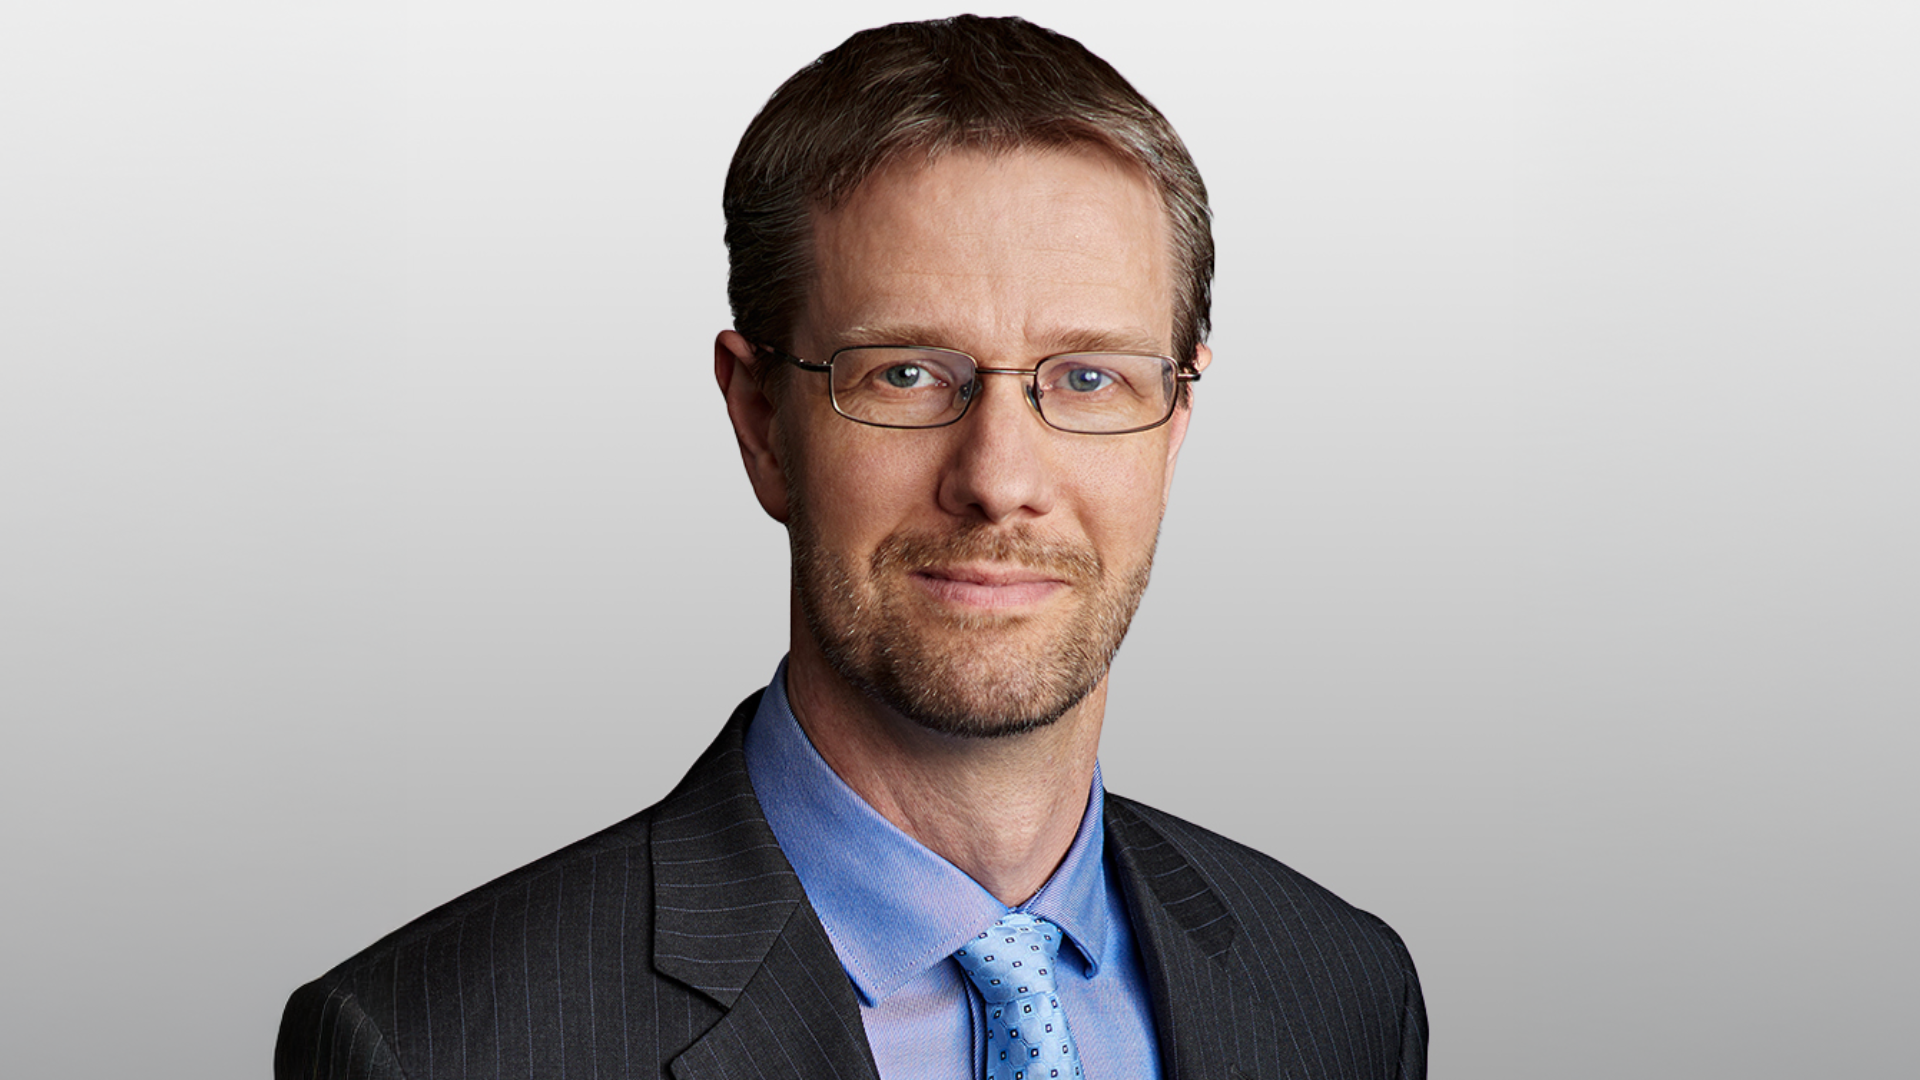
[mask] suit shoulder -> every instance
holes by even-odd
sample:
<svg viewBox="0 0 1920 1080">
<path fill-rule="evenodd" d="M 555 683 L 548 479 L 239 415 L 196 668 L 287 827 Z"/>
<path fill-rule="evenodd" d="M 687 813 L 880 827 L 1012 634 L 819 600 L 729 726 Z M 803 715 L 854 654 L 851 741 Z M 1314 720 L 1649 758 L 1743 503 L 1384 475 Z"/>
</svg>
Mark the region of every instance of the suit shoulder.
<svg viewBox="0 0 1920 1080">
<path fill-rule="evenodd" d="M 322 976 L 315 984 L 333 984 L 370 965 L 381 966 L 395 953 L 484 919 L 495 930 L 501 918 L 521 918 L 529 907 L 551 908 L 564 918 L 568 913 L 604 914 L 603 904 L 622 901 L 622 924 L 629 927 L 651 919 L 649 896 L 655 826 L 667 827 L 666 843 L 685 830 L 683 822 L 720 809 L 723 819 L 736 826 L 750 822 L 756 814 L 738 811 L 739 802 L 752 800 L 742 764 L 741 742 L 746 719 L 751 717 L 760 697 L 757 692 L 737 707 L 725 728 L 676 787 L 657 804 L 500 876 L 426 912 L 366 947 Z"/>
<path fill-rule="evenodd" d="M 657 807 L 652 807 L 504 874 L 426 912 L 383 937 L 337 967 L 336 971 L 351 968 L 361 959 L 385 953 L 477 917 L 497 915 L 503 907 L 516 909 L 542 900 L 567 906 L 592 905 L 597 899 L 591 883 L 608 874 L 630 879 L 650 874 L 650 825 Z"/>
<path fill-rule="evenodd" d="M 742 764 L 741 735 L 758 699 L 745 701 L 684 779 L 658 804 L 482 885 L 405 924 L 293 993 L 285 1009 L 276 1052 L 276 1076 L 333 1075 L 338 1070 L 390 1080 L 436 1074 L 448 1060 L 545 1061 L 578 1075 L 667 1062 L 719 1018 L 719 1008 L 698 982 L 656 971 L 658 937 L 700 938 L 693 928 L 663 926 L 679 908 L 658 903 L 656 867 L 670 867 L 679 889 L 711 891 L 728 883 L 705 881 L 702 873 L 726 873 L 731 862 L 701 858 L 701 853 L 733 846 L 760 851 L 755 830 L 766 832 Z M 628 993 L 645 993 L 646 1009 L 629 1016 Z M 678 856 L 660 864 L 655 858 L 662 849 Z"/>
<path fill-rule="evenodd" d="M 285 1005 L 276 1047 L 276 1076 L 300 1076 L 345 1065 L 349 1074 L 399 1078 L 418 1066 L 423 1051 L 430 1060 L 434 1039 L 460 1035 L 460 1028 L 447 1029 L 448 1007 L 435 1000 L 457 1003 L 482 998 L 510 1002 L 529 1001 L 544 988 L 590 977 L 596 948 L 601 961 L 642 963 L 649 942 L 652 916 L 650 836 L 656 806 L 507 873 L 411 920 L 295 991 Z"/>
<path fill-rule="evenodd" d="M 1288 927 L 1296 933 L 1337 937 L 1410 972 L 1413 964 L 1400 937 L 1384 920 L 1353 905 L 1290 866 L 1262 852 L 1173 815 L 1127 798 L 1108 794 L 1108 812 L 1117 834 L 1138 850 L 1143 861 L 1153 861 L 1155 844 L 1167 847 L 1160 861 L 1186 864 L 1197 873 L 1237 923 L 1259 927 Z"/>
<path fill-rule="evenodd" d="M 596 920 L 630 934 L 650 919 L 650 828 L 657 805 L 506 873 L 420 915 L 357 952 L 299 990 L 288 1000 L 282 1035 L 299 1014 L 313 1021 L 346 1010 L 354 1014 L 356 1024 L 378 1031 L 393 1023 L 396 1002 L 417 982 L 434 983 L 462 966 L 478 962 L 492 965 L 495 955 L 539 934 L 539 927 L 580 926 Z"/>
<path fill-rule="evenodd" d="M 1405 943 L 1383 920 L 1350 904 L 1298 872 L 1267 855 L 1167 813 L 1108 794 L 1108 832 L 1131 889 L 1146 889 L 1153 895 L 1134 914 L 1181 928 L 1201 951 L 1242 974 L 1258 999 L 1273 1004 L 1283 1026 L 1305 1015 L 1351 1017 L 1370 1035 L 1340 1044 L 1382 1067 L 1362 1073 L 1416 1080 L 1425 1075 L 1427 1020 L 1419 977 Z M 1292 1043 L 1302 1046 L 1320 1036 L 1296 1031 Z"/>
</svg>

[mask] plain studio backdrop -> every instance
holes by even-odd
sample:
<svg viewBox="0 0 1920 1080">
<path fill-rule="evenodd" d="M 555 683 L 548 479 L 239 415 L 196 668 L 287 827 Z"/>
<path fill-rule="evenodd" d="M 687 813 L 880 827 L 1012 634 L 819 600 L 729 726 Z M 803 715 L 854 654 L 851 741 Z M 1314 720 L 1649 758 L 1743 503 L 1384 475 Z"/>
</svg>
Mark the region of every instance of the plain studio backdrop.
<svg viewBox="0 0 1920 1080">
<path fill-rule="evenodd" d="M 1915 970 L 1920 364 L 1916 11 L 1910 4 L 1577 0 L 1028 5 L 1019 11 L 1108 57 L 1176 122 L 1211 186 L 1220 248 L 1214 348 L 1146 602 L 1117 664 L 1104 759 L 1109 785 L 1270 852 L 1399 928 L 1426 979 L 1436 1078 L 1888 1076 L 1911 1068 Z M 776 665 L 785 632 L 785 535 L 752 502 L 710 373 L 711 339 L 727 322 L 719 190 L 738 133 L 782 78 L 863 25 L 953 13 L 924 3 L 183 3 L 15 5 L 0 24 L 0 652 L 4 1073 L 14 1077 L 263 1076 L 286 993 L 424 909 L 654 802 Z"/>
</svg>

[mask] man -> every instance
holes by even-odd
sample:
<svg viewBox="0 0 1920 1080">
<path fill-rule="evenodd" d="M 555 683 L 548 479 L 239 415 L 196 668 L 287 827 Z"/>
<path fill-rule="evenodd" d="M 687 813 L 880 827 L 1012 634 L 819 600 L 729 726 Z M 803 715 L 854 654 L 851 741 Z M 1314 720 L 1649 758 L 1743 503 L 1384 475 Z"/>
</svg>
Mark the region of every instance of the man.
<svg viewBox="0 0 1920 1080">
<path fill-rule="evenodd" d="M 1392 930 L 1264 856 L 1103 790 L 1095 758 L 1111 662 L 1147 582 L 1155 538 L 1203 370 L 1212 251 L 1203 186 L 1180 140 L 1157 111 L 1079 44 L 1021 21 L 965 18 L 864 31 L 788 81 L 746 131 L 724 195 L 735 328 L 718 335 L 714 367 L 756 498 L 789 531 L 793 556 L 792 650 L 765 691 L 746 700 L 684 782 L 659 805 L 428 914 L 294 993 L 275 1054 L 278 1076 L 818 1076 L 903 1078 L 1424 1077 L 1425 1013 L 1412 961 Z"/>
</svg>

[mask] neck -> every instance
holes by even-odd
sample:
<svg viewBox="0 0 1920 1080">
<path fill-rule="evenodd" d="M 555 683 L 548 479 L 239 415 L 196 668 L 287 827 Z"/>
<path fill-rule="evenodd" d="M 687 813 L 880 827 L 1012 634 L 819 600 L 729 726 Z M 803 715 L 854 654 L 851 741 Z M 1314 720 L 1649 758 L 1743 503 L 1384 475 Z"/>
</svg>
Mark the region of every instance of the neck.
<svg viewBox="0 0 1920 1080">
<path fill-rule="evenodd" d="M 807 633 L 796 633 L 788 661 L 786 691 L 795 717 L 824 761 L 865 801 L 895 826 L 962 870 L 1010 908 L 1026 901 L 1044 884 L 1065 857 L 1087 806 L 1104 708 L 1105 680 L 1057 722 L 1019 736 L 972 738 L 935 733 L 908 720 L 847 683 L 826 662 Z"/>
</svg>

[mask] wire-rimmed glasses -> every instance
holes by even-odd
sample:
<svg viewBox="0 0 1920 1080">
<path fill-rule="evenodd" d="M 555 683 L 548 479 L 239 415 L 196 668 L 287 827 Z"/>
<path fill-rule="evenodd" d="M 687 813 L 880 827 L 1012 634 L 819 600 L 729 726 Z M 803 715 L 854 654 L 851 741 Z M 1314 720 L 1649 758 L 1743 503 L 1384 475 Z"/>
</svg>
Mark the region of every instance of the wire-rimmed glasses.
<svg viewBox="0 0 1920 1080">
<path fill-rule="evenodd" d="M 1181 383 L 1199 381 L 1200 372 L 1165 355 L 1125 352 L 1069 352 L 1046 357 L 1031 369 L 981 367 L 971 355 L 953 349 L 907 345 L 841 347 L 824 363 L 810 362 L 766 345 L 757 348 L 803 370 L 828 373 L 831 402 L 840 415 L 860 423 L 887 428 L 917 429 L 942 427 L 960 421 L 978 394 L 980 374 L 1031 376 L 1026 388 L 1028 400 L 1045 423 L 1058 430 L 1080 434 L 1125 434 L 1152 429 L 1169 421 L 1175 408 Z"/>
</svg>

